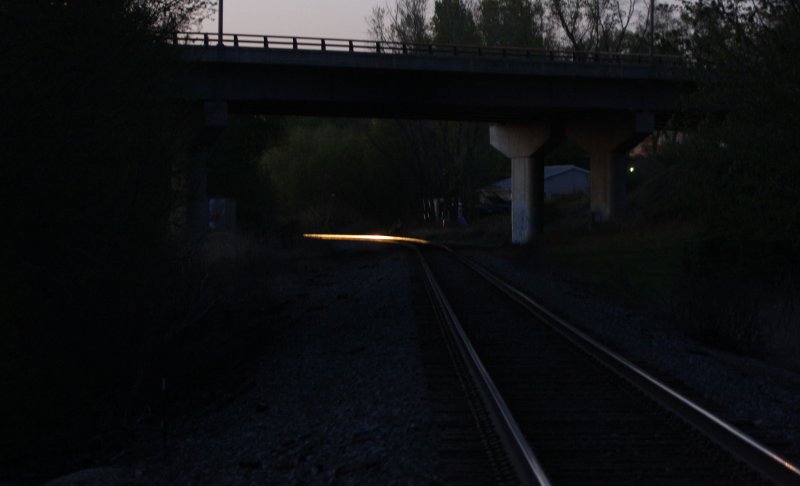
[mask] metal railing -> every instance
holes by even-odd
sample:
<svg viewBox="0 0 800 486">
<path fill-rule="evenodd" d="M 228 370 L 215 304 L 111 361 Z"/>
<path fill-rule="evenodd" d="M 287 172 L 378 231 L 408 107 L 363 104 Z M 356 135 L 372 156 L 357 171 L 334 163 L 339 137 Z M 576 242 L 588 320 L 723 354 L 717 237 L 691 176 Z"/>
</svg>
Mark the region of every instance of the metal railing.
<svg viewBox="0 0 800 486">
<path fill-rule="evenodd" d="M 648 65 L 652 64 L 682 66 L 686 64 L 681 56 L 588 51 L 555 50 L 512 47 L 492 47 L 472 45 L 464 45 L 358 40 L 331 38 L 301 37 L 241 34 L 225 34 L 194 32 L 175 33 L 173 44 L 191 46 L 249 48 L 304 51 L 350 53 L 364 53 L 388 55 L 405 55 L 477 58 L 503 58 L 521 60 L 564 62 L 575 62 Z"/>
</svg>

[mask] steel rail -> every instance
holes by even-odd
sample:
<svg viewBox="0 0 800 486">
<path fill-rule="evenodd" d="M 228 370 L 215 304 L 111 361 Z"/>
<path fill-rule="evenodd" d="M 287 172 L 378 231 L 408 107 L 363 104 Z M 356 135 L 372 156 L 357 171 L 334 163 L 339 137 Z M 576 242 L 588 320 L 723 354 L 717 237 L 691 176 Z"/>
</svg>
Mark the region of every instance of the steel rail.
<svg viewBox="0 0 800 486">
<path fill-rule="evenodd" d="M 701 432 L 708 438 L 747 464 L 766 478 L 778 484 L 800 485 L 800 468 L 738 429 L 670 387 L 629 361 L 557 316 L 523 292 L 503 280 L 482 266 L 458 254 L 445 245 L 436 245 L 449 253 L 512 299 L 520 304 L 540 320 L 612 371 L 641 390 L 648 396 Z"/>
<path fill-rule="evenodd" d="M 422 253 L 417 246 L 408 244 L 417 254 L 424 272 L 434 306 L 443 319 L 445 327 L 449 332 L 451 340 L 467 366 L 478 388 L 484 402 L 488 408 L 496 429 L 504 443 L 506 451 L 518 477 L 522 484 L 537 484 L 543 486 L 549 486 L 551 483 L 516 421 L 469 340 L 455 313 L 434 276 Z"/>
<path fill-rule="evenodd" d="M 251 48 L 306 51 L 396 55 L 418 55 L 448 57 L 504 58 L 504 59 L 561 62 L 573 62 L 650 65 L 663 65 L 686 66 L 686 61 L 682 56 L 592 51 L 582 51 L 516 47 L 494 47 L 474 45 L 423 43 L 411 43 L 391 41 L 361 40 L 336 38 L 308 37 L 225 33 L 187 32 L 177 32 L 172 39 L 174 45 L 192 46 Z"/>
<path fill-rule="evenodd" d="M 378 242 L 400 244 L 414 249 L 418 254 L 425 273 L 435 291 L 437 304 L 445 310 L 445 316 L 453 322 L 452 331 L 465 345 L 465 352 L 475 359 L 475 372 L 485 377 L 486 383 L 491 384 L 491 394 L 502 406 L 504 417 L 514 427 L 509 427 L 511 436 L 526 446 L 528 451 L 523 456 L 532 460 L 528 468 L 532 474 L 526 477 L 550 483 L 498 391 L 469 341 L 454 312 L 435 280 L 431 270 L 417 246 L 432 246 L 444 250 L 519 304 L 552 329 L 610 370 L 640 390 L 647 396 L 684 421 L 767 479 L 781 485 L 800 485 L 800 468 L 716 415 L 681 394 L 631 362 L 556 315 L 544 306 L 482 266 L 456 253 L 447 246 L 427 241 L 421 243 L 405 241 L 391 237 Z"/>
</svg>

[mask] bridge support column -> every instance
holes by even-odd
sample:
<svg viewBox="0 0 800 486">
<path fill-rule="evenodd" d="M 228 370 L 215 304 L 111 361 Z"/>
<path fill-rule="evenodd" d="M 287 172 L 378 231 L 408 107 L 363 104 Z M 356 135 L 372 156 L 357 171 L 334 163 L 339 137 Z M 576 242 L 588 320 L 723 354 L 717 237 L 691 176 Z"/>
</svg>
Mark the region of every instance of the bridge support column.
<svg viewBox="0 0 800 486">
<path fill-rule="evenodd" d="M 190 165 L 188 173 L 187 196 L 187 228 L 190 241 L 198 241 L 203 239 L 208 232 L 209 222 L 209 206 L 207 190 L 208 178 L 208 162 L 213 144 L 224 129 L 227 124 L 227 102 L 205 102 L 203 107 L 204 115 L 204 121 L 198 132 L 191 155 Z"/>
<path fill-rule="evenodd" d="M 208 171 L 208 162 L 210 146 L 195 146 L 191 156 L 188 173 L 187 196 L 187 231 L 189 239 L 194 242 L 202 240 L 208 231 L 209 219 L 209 213 L 207 187 Z"/>
<path fill-rule="evenodd" d="M 543 123 L 532 123 L 523 125 L 491 125 L 490 130 L 490 142 L 493 147 L 511 159 L 512 187 L 512 206 L 511 210 L 512 226 L 512 244 L 526 244 L 542 233 L 543 225 L 544 185 L 544 167 L 543 158 L 554 146 L 554 138 L 550 125 Z"/>
<path fill-rule="evenodd" d="M 626 208 L 626 179 L 625 175 L 628 163 L 628 153 L 654 130 L 654 116 L 649 113 L 636 113 L 589 117 L 568 122 L 565 133 L 589 153 L 591 174 L 590 193 L 592 218 L 593 222 L 619 222 L 624 220 Z"/>
</svg>

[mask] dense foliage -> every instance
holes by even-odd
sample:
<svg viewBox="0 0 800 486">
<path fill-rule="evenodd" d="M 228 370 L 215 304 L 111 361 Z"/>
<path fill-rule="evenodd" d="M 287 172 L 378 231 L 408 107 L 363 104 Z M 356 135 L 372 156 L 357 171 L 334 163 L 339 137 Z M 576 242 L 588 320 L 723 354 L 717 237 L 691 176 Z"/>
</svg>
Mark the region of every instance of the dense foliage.
<svg viewBox="0 0 800 486">
<path fill-rule="evenodd" d="M 796 35 L 800 22 L 800 12 L 794 3 L 780 1 L 755 4 L 740 2 L 699 2 L 691 6 L 694 35 L 690 49 L 697 62 L 709 68 L 700 93 L 700 102 L 725 109 L 725 119 L 708 119 L 683 154 L 696 164 L 696 180 L 714 180 L 715 184 L 698 203 L 705 219 L 716 228 L 762 241 L 784 240 L 800 245 L 800 160 L 797 156 L 800 145 L 800 98 L 797 93 L 800 82 L 800 38 Z"/>
<path fill-rule="evenodd" d="M 24 437 L 34 437 L 36 430 L 47 430 L 52 435 L 69 419 L 76 422 L 95 412 L 89 405 L 111 383 L 132 383 L 144 349 L 180 311 L 177 232 L 171 227 L 176 209 L 182 205 L 180 183 L 191 127 L 183 107 L 165 103 L 161 85 L 174 64 L 159 40 L 203 14 L 207 2 L 200 0 L 71 0 L 67 1 L 7 0 L 0 3 L 0 162 L 4 228 L 0 282 L 0 373 L 4 378 L 3 418 L 13 418 L 14 427 L 4 427 L 2 456 L 10 459 L 28 447 L 15 433 L 25 431 Z"/>
<path fill-rule="evenodd" d="M 278 212 L 284 220 L 293 219 L 309 229 L 337 230 L 353 225 L 385 227 L 402 223 L 406 225 L 419 223 L 423 216 L 423 201 L 433 197 L 462 202 L 471 212 L 476 189 L 501 175 L 506 163 L 492 153 L 488 145 L 488 131 L 484 125 L 463 123 L 362 120 L 289 119 L 287 123 L 287 134 L 283 140 L 265 152 L 261 162 L 263 170 L 269 175 L 279 207 Z"/>
<path fill-rule="evenodd" d="M 770 343 L 796 341 L 800 335 L 800 311 L 794 303 L 800 301 L 800 169 L 800 129 L 798 87 L 800 83 L 800 38 L 796 33 L 800 23 L 800 12 L 794 1 L 770 1 L 702 0 L 685 4 L 683 11 L 685 54 L 691 57 L 701 77 L 697 92 L 687 100 L 688 140 L 663 150 L 662 159 L 669 165 L 685 215 L 704 229 L 703 238 L 688 249 L 683 281 L 676 290 L 676 303 L 686 322 L 714 342 L 725 342 L 734 348 L 752 350 Z M 712 109 L 712 115 L 697 115 Z"/>
</svg>

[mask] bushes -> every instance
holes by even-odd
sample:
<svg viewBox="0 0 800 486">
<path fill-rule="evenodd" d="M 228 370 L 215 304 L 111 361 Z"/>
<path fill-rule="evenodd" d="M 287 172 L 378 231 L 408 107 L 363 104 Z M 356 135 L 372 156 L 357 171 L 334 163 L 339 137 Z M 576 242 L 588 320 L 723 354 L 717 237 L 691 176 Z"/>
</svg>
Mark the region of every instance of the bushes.
<svg viewBox="0 0 800 486">
<path fill-rule="evenodd" d="M 169 52 L 159 47 L 157 31 L 170 19 L 167 11 L 149 12 L 148 2 L 46 2 L 33 0 L 0 4 L 0 49 L 4 54 L 0 83 L 0 154 L 4 228 L 0 282 L 0 340 L 3 350 L 0 364 L 6 392 L 2 415 L 13 420 L 0 445 L 5 461 L 36 448 L 22 439 L 53 440 L 70 427 L 87 427 L 74 441 L 76 450 L 85 445 L 84 440 L 110 423 L 121 424 L 125 399 L 148 352 L 193 300 L 190 290 L 197 274 L 186 265 L 186 250 L 170 230 L 170 217 L 179 203 L 174 184 L 190 138 L 184 107 L 165 103 L 159 89 L 171 66 Z"/>
<path fill-rule="evenodd" d="M 708 341 L 742 352 L 762 351 L 771 345 L 775 333 L 784 331 L 788 324 L 772 315 L 773 310 L 800 299 L 793 281 L 800 272 L 800 165 L 792 154 L 800 147 L 793 147 L 797 140 L 781 140 L 791 134 L 775 127 L 760 115 L 743 117 L 734 113 L 725 122 L 704 124 L 689 143 L 674 149 L 670 155 L 678 161 L 674 172 L 678 186 L 677 197 L 704 229 L 704 237 L 687 250 L 682 281 L 675 294 L 678 315 L 687 329 Z M 800 317 L 792 310 L 795 327 L 800 321 Z"/>
<path fill-rule="evenodd" d="M 723 276 L 686 272 L 676 288 L 674 303 L 674 313 L 679 327 L 695 338 L 710 345 L 744 354 L 770 355 L 785 359 L 795 357 L 797 348 L 800 343 L 800 294 L 795 275 L 782 274 L 766 280 L 728 278 Z"/>
<path fill-rule="evenodd" d="M 795 157 L 797 140 L 782 139 L 793 135 L 774 126 L 761 114 L 734 114 L 723 122 L 705 122 L 689 142 L 668 152 L 667 157 L 676 162 L 671 171 L 677 184 L 672 206 L 685 208 L 681 213 L 688 214 L 704 228 L 704 236 L 688 249 L 682 272 L 683 276 L 675 294 L 675 305 L 680 320 L 687 329 L 708 341 L 742 352 L 762 351 L 771 344 L 772 336 L 787 326 L 771 315 L 772 310 L 800 298 L 792 281 L 800 270 L 800 165 Z M 795 327 L 800 318 L 795 312 Z"/>
<path fill-rule="evenodd" d="M 669 155 L 676 163 L 675 172 L 679 190 L 676 194 L 705 229 L 706 237 L 689 250 L 684 271 L 686 285 L 676 293 L 693 330 L 739 350 L 754 349 L 767 345 L 768 337 L 776 331 L 774 319 L 765 317 L 765 310 L 783 305 L 775 299 L 798 299 L 795 291 L 783 283 L 800 271 L 800 161 L 796 156 L 800 147 L 796 125 L 786 125 L 783 110 L 795 110 L 788 104 L 779 111 L 751 106 L 738 106 L 723 120 L 708 120 L 702 123 L 689 142 L 673 149 Z M 760 88 L 751 87 L 755 93 Z"/>
<path fill-rule="evenodd" d="M 796 9 L 786 2 L 755 3 L 700 1 L 685 6 L 684 15 L 690 23 L 689 55 L 703 68 L 697 92 L 687 101 L 688 118 L 697 117 L 697 107 L 715 108 L 719 111 L 697 122 L 687 141 L 660 153 L 678 189 L 670 196 L 671 206 L 700 225 L 705 234 L 688 248 L 674 304 L 682 325 L 705 340 L 738 351 L 762 351 L 770 347 L 777 333 L 798 343 L 796 334 L 786 328 L 800 325 L 792 303 L 798 301 L 796 279 L 800 271 L 800 163 L 800 134 L 797 114 L 800 110 L 795 88 L 800 80 L 797 28 L 800 22 Z"/>
<path fill-rule="evenodd" d="M 742 240 L 718 235 L 702 239 L 689 249 L 674 297 L 674 309 L 680 326 L 692 335 L 708 343 L 743 353 L 761 353 L 778 348 L 787 339 L 797 340 L 800 329 L 800 308 L 796 305 L 800 300 L 800 290 L 797 286 L 797 262 L 788 262 L 785 250 L 756 240 Z"/>
</svg>

